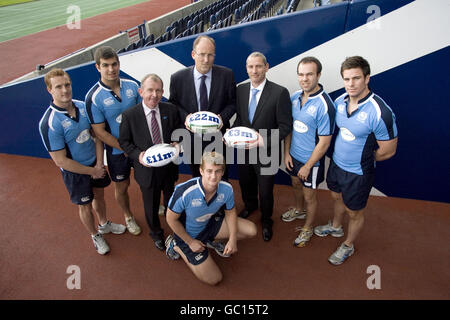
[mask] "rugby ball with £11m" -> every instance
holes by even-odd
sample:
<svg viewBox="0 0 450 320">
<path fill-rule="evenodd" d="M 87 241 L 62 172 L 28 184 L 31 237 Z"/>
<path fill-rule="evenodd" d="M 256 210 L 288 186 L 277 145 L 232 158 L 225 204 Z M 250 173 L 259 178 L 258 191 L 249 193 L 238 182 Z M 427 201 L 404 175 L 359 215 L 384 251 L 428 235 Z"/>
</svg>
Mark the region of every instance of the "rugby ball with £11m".
<svg viewBox="0 0 450 320">
<path fill-rule="evenodd" d="M 188 118 L 187 122 L 188 126 L 192 131 L 192 132 L 201 134 L 208 133 L 213 133 L 218 131 L 222 123 L 221 118 L 217 115 L 211 112 L 207 111 L 200 111 L 194 113 Z"/>
<path fill-rule="evenodd" d="M 253 129 L 246 127 L 241 126 L 239 127 L 235 127 L 227 131 L 224 136 L 224 140 L 227 146 L 234 147 L 234 148 L 243 149 L 257 142 L 258 138 L 257 132 Z"/>
<path fill-rule="evenodd" d="M 144 163 L 152 167 L 160 167 L 166 165 L 175 160 L 178 156 L 179 152 L 177 148 L 171 145 L 166 143 L 154 145 L 146 150 L 142 159 Z"/>
</svg>

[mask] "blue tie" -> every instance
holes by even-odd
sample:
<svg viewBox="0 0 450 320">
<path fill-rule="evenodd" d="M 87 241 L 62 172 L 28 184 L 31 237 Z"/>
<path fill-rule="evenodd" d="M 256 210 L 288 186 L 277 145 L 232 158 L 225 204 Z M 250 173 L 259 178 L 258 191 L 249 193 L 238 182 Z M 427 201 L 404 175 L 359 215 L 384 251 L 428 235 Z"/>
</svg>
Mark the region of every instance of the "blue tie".
<svg viewBox="0 0 450 320">
<path fill-rule="evenodd" d="M 249 107 L 249 120 L 251 124 L 253 120 L 253 119 L 256 109 L 257 105 L 257 101 L 256 96 L 259 91 L 258 89 L 252 89 L 252 96 L 250 100 Z"/>
</svg>

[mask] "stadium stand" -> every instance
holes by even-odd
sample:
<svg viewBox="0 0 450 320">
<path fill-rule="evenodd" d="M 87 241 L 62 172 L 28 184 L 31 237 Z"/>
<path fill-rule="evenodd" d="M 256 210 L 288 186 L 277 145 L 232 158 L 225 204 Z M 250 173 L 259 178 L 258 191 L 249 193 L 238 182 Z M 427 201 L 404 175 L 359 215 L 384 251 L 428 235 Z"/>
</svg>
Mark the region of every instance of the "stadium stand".
<svg viewBox="0 0 450 320">
<path fill-rule="evenodd" d="M 208 31 L 229 27 L 235 24 L 243 23 L 299 10 L 298 3 L 311 2 L 311 8 L 314 0 L 303 1 L 297 0 L 204 0 L 192 3 L 173 12 L 139 25 L 127 30 L 139 29 L 139 38 L 131 41 L 126 31 L 120 31 L 118 35 L 105 40 L 85 49 L 47 64 L 40 70 L 36 70 L 22 78 L 22 80 L 44 74 L 53 67 L 66 68 L 92 61 L 95 50 L 102 45 L 108 45 L 116 49 L 117 53 L 123 53 L 192 35 Z"/>
</svg>

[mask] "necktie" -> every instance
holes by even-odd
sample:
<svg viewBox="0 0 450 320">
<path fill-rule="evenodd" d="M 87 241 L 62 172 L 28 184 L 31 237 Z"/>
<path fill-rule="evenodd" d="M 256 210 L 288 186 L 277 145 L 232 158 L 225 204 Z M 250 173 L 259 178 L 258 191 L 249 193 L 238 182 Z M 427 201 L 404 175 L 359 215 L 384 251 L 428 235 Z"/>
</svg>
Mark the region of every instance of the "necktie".
<svg viewBox="0 0 450 320">
<path fill-rule="evenodd" d="M 206 75 L 203 75 L 201 78 L 200 91 L 200 111 L 203 111 L 208 109 L 208 101 L 207 90 L 205 80 L 206 79 Z"/>
<path fill-rule="evenodd" d="M 253 120 L 253 119 L 256 109 L 257 105 L 257 101 L 256 96 L 259 91 L 258 89 L 252 89 L 252 96 L 249 105 L 249 120 L 251 124 Z"/>
<path fill-rule="evenodd" d="M 156 113 L 153 109 L 151 112 L 152 117 L 151 122 L 151 130 L 152 134 L 153 144 L 159 144 L 161 143 L 161 139 L 159 126 L 157 121 L 156 118 Z"/>
</svg>

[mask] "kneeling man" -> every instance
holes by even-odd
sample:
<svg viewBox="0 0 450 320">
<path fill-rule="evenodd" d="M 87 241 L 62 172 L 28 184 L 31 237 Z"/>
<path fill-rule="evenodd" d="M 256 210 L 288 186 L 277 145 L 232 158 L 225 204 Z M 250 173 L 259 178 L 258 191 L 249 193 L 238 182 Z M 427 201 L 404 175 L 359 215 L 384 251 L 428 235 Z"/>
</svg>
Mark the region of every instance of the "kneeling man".
<svg viewBox="0 0 450 320">
<path fill-rule="evenodd" d="M 169 236 L 166 240 L 166 253 L 173 261 L 181 256 L 197 278 L 207 284 L 214 285 L 220 282 L 222 278 L 222 273 L 208 252 L 208 247 L 213 248 L 220 256 L 227 257 L 237 252 L 237 240 L 253 237 L 257 234 L 256 225 L 251 221 L 237 217 L 234 201 L 234 194 L 231 184 L 221 181 L 225 168 L 224 156 L 215 152 L 206 152 L 201 159 L 200 171 L 201 177 L 197 177 L 177 186 L 169 202 L 166 218 L 167 222 L 174 232 L 173 237 Z M 225 245 L 213 240 L 229 239 Z"/>
</svg>

